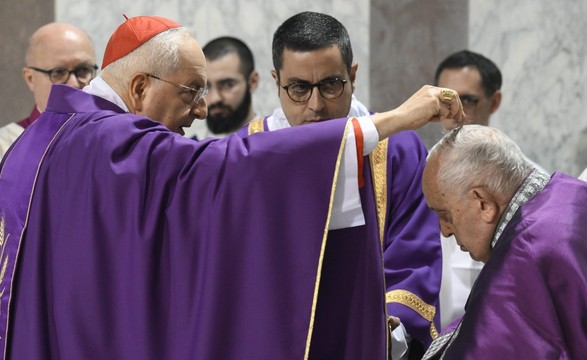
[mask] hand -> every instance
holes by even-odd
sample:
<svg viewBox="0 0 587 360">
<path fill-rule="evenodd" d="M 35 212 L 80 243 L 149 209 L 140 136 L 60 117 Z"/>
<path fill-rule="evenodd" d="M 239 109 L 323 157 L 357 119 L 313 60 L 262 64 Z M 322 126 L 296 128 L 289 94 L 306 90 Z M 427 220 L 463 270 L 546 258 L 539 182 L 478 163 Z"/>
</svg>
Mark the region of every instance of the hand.
<svg viewBox="0 0 587 360">
<path fill-rule="evenodd" d="M 391 331 L 395 330 L 400 324 L 401 322 L 399 318 L 397 317 L 392 316 L 388 316 L 388 325 Z"/>
<path fill-rule="evenodd" d="M 405 130 L 414 130 L 419 128 L 430 122 L 436 122 L 440 121 L 445 129 L 448 130 L 455 128 L 463 124 L 466 118 L 457 92 L 450 89 L 425 85 L 401 105 L 397 108 L 393 110 L 376 114 L 371 117 L 380 134 L 380 140 L 384 139 L 397 132 Z"/>
</svg>

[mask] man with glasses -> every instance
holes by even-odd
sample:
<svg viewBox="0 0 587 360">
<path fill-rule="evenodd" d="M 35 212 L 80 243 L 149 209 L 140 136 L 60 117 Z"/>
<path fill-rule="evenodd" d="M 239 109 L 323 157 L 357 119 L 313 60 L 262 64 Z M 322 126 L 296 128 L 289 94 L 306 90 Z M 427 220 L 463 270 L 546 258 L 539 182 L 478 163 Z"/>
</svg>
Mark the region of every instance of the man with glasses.
<svg viewBox="0 0 587 360">
<path fill-rule="evenodd" d="M 90 38 L 80 29 L 72 25 L 63 23 L 50 23 L 39 28 L 30 38 L 25 57 L 25 65 L 22 70 L 23 77 L 27 85 L 33 94 L 35 105 L 30 115 L 26 118 L 0 128 L 0 159 L 18 136 L 39 117 L 40 113 L 45 109 L 52 84 L 66 84 L 78 88 L 83 88 L 95 77 L 97 68 L 93 44 Z"/>
<path fill-rule="evenodd" d="M 206 98 L 208 105 L 208 114 L 205 121 L 195 121 L 190 129 L 186 130 L 186 136 L 192 137 L 198 140 L 202 140 L 208 137 L 221 138 L 236 131 L 248 123 L 256 116 L 252 103 L 252 94 L 256 89 L 259 83 L 259 75 L 255 68 L 253 53 L 244 42 L 234 37 L 224 36 L 212 40 L 203 47 L 203 51 L 206 58 L 208 74 L 208 86 L 209 92 Z"/>
<path fill-rule="evenodd" d="M 422 142 L 415 132 L 402 132 L 380 142 L 375 151 L 364 159 L 364 186 L 359 181 L 364 208 L 369 204 L 369 197 L 376 196 L 375 211 L 379 222 L 377 226 L 377 255 L 383 247 L 386 287 L 385 296 L 388 314 L 400 320 L 402 324 L 393 331 L 392 354 L 393 359 L 417 357 L 436 335 L 439 326 L 438 297 L 441 278 L 441 248 L 437 217 L 426 205 L 421 188 L 421 179 L 427 152 Z M 304 11 L 288 19 L 275 32 L 273 42 L 274 77 L 282 106 L 265 119 L 253 120 L 246 129 L 239 131 L 242 136 L 258 132 L 269 131 L 315 123 L 347 116 L 354 117 L 369 115 L 369 111 L 353 95 L 358 65 L 352 63 L 352 50 L 348 33 L 341 23 L 329 15 Z M 363 233 L 344 229 L 330 234 L 326 260 L 347 257 L 355 260 L 347 263 L 344 270 L 323 272 L 323 286 L 336 289 L 339 294 L 354 291 L 353 265 L 359 267 L 367 254 L 369 229 Z M 316 319 L 316 328 L 334 328 L 345 325 L 336 322 L 349 304 L 324 297 L 319 305 L 327 306 L 324 316 Z M 334 344 L 352 344 L 359 339 L 337 333 L 326 340 Z M 355 244 L 353 255 L 338 247 L 343 244 Z M 343 345 L 338 354 L 324 354 L 325 358 L 342 358 Z"/>
<path fill-rule="evenodd" d="M 47 109 L 8 151 L 0 167 L 0 263 L 0 335 L 0 356 L 16 359 L 284 359 L 321 358 L 321 352 L 343 353 L 347 359 L 383 359 L 386 348 L 382 269 L 378 240 L 336 244 L 342 258 L 324 256 L 328 229 L 361 233 L 364 223 L 374 223 L 373 213 L 362 212 L 358 188 L 343 191 L 348 181 L 357 181 L 358 158 L 371 151 L 379 139 L 439 119 L 452 128 L 465 120 L 457 94 L 449 89 L 424 86 L 396 110 L 350 120 L 346 118 L 242 139 L 236 135 L 196 142 L 181 135 L 195 118 L 206 118 L 206 63 L 202 50 L 190 31 L 170 19 L 154 16 L 141 16 L 128 19 L 115 30 L 106 47 L 101 74 L 82 90 L 63 85 L 53 85 Z M 325 272 L 352 276 L 356 292 L 338 293 L 336 288 L 321 287 L 321 278 Z M 337 327 L 313 326 L 330 314 L 322 299 L 347 310 L 336 314 Z M 347 344 L 330 342 L 343 332 L 353 340 Z"/>
</svg>

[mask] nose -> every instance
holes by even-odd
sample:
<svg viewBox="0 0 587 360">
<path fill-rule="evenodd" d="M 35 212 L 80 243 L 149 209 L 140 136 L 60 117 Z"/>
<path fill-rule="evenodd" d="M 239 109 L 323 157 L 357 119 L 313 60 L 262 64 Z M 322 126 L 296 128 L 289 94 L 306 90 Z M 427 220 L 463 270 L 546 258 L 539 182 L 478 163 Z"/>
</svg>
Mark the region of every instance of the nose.
<svg viewBox="0 0 587 360">
<path fill-rule="evenodd" d="M 455 234 L 454 233 L 454 232 L 452 228 L 453 227 L 448 224 L 447 224 L 442 221 L 440 221 L 440 226 L 441 232 L 444 237 L 449 237 Z"/>
<path fill-rule="evenodd" d="M 64 83 L 67 85 L 80 89 L 86 85 L 84 84 L 78 80 L 74 73 L 70 73 L 68 78 L 66 82 Z"/>
<path fill-rule="evenodd" d="M 206 95 L 206 99 L 207 103 L 214 104 L 221 101 L 221 99 L 219 91 L 218 91 L 216 86 L 209 86 L 208 94 Z"/>
<path fill-rule="evenodd" d="M 318 89 L 319 88 L 314 88 L 314 89 L 307 103 L 309 108 L 310 109 L 315 112 L 319 112 L 324 108 L 325 104 L 324 99 L 321 95 Z"/>
<path fill-rule="evenodd" d="M 192 106 L 191 112 L 196 118 L 201 119 L 205 119 L 207 116 L 208 111 L 207 102 L 206 98 L 210 95 L 208 94 L 207 96 L 203 98 L 197 103 Z"/>
</svg>

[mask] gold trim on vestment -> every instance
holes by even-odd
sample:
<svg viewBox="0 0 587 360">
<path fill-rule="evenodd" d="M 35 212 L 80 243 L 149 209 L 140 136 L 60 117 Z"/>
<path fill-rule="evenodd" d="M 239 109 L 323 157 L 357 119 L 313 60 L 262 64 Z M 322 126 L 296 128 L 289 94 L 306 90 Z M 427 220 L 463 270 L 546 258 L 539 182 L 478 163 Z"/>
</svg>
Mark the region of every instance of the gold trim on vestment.
<svg viewBox="0 0 587 360">
<path fill-rule="evenodd" d="M 9 259 L 8 254 L 4 254 L 6 246 L 10 237 L 10 234 L 5 234 L 5 215 L 3 211 L 0 220 L 0 247 L 1 251 L 0 256 L 1 265 L 0 272 L 0 288 L 1 286 L 0 295 L 0 299 L 3 295 L 5 290 L 3 283 L 6 273 L 8 263 Z M 1 311 L 0 314 L 1 316 Z"/>
<path fill-rule="evenodd" d="M 310 321 L 305 351 L 304 354 L 304 359 L 308 360 L 315 319 L 315 314 L 317 303 L 323 261 L 330 224 L 335 191 L 339 172 L 346 143 L 348 132 L 352 122 L 349 120 L 346 125 L 339 150 L 335 167 L 334 177 L 332 182 L 330 198 L 328 209 L 327 217 L 324 229 L 319 259 L 312 305 L 310 317 Z M 249 123 L 248 134 L 250 135 L 265 131 L 264 126 L 264 118 L 260 118 L 254 120 Z"/>
<path fill-rule="evenodd" d="M 332 182 L 330 198 L 327 215 L 327 219 L 325 224 L 319 260 L 312 306 L 310 322 L 305 352 L 304 359 L 308 360 L 315 318 L 315 313 L 316 309 L 323 261 L 332 213 L 332 209 L 336 190 L 337 181 L 346 143 L 347 136 L 351 125 L 351 120 L 349 119 L 346 124 L 339 151 L 335 167 L 334 177 Z"/>
<path fill-rule="evenodd" d="M 386 295 L 386 303 L 398 303 L 406 306 L 413 310 L 426 320 L 430 322 L 430 334 L 433 340 L 439 335 L 434 324 L 434 318 L 436 311 L 436 307 L 426 303 L 412 292 L 405 290 L 391 290 Z"/>
<path fill-rule="evenodd" d="M 377 147 L 375 149 L 369 156 L 371 168 L 374 194 L 379 230 L 380 241 L 383 246 L 385 243 L 384 239 L 387 209 L 387 201 L 388 197 L 387 190 L 387 172 L 388 138 L 386 138 L 378 143 Z"/>
<path fill-rule="evenodd" d="M 264 118 L 259 118 L 252 120 L 249 124 L 248 131 L 248 135 L 251 135 L 255 133 L 262 132 L 264 131 Z"/>
</svg>

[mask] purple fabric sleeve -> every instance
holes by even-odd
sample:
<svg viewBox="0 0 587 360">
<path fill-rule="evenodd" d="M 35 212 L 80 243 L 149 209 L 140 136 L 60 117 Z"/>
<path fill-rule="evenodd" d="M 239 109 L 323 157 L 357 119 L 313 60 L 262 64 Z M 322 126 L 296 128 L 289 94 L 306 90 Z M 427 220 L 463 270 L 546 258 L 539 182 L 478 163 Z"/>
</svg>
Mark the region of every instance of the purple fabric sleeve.
<svg viewBox="0 0 587 360">
<path fill-rule="evenodd" d="M 232 136 L 225 139 L 197 142 L 182 137 L 145 118 L 124 113 L 111 103 L 66 86 L 54 86 L 46 112 L 37 121 L 48 121 L 73 116 L 49 149 L 40 167 L 23 241 L 9 336 L 9 357 L 21 359 L 50 358 L 75 359 L 303 359 L 310 334 L 319 339 L 322 331 L 336 332 L 358 340 L 343 352 L 351 358 L 378 358 L 385 352 L 383 306 L 354 306 L 363 313 L 344 314 L 338 328 L 314 327 L 312 315 L 321 318 L 320 298 L 337 298 L 321 285 L 318 292 L 315 285 L 323 273 L 344 266 L 345 258 L 326 259 L 321 252 L 329 246 L 323 242 L 335 167 L 346 121 L 340 120 L 243 138 Z M 381 300 L 382 279 L 374 266 L 358 267 L 355 281 L 369 291 L 360 298 Z M 312 342 L 312 346 L 322 351 L 338 344 Z M 33 126 L 25 136 L 36 136 Z"/>
<path fill-rule="evenodd" d="M 422 191 L 422 175 L 426 160 L 427 152 L 422 142 L 415 132 L 409 131 L 397 134 L 389 138 L 388 157 L 388 216 L 385 231 L 384 257 L 385 263 L 385 276 L 388 292 L 395 290 L 407 290 L 415 295 L 426 304 L 437 309 L 434 316 L 435 329 L 439 329 L 439 292 L 442 272 L 442 258 L 438 220 L 436 214 L 427 207 Z M 388 303 L 388 313 L 401 319 L 409 334 L 414 337 L 426 347 L 432 342 L 430 322 L 411 307 L 396 302 Z"/>
</svg>

